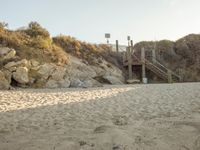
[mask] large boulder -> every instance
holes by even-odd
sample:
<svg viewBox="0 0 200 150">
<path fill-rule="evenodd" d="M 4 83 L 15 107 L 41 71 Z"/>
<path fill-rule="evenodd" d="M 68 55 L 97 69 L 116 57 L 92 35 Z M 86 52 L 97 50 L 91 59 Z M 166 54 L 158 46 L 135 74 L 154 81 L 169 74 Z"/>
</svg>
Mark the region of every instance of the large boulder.
<svg viewBox="0 0 200 150">
<path fill-rule="evenodd" d="M 64 77 L 66 73 L 67 68 L 66 68 L 62 66 L 56 66 L 56 67 L 51 75 L 51 79 L 56 80 L 56 81 L 63 80 Z"/>
<path fill-rule="evenodd" d="M 29 70 L 25 67 L 18 67 L 16 70 L 16 72 L 13 72 L 13 79 L 19 83 L 21 84 L 25 84 L 29 82 L 28 71 Z"/>
<path fill-rule="evenodd" d="M 76 78 L 71 78 L 70 81 L 70 87 L 83 87 L 83 83 L 80 79 Z"/>
<path fill-rule="evenodd" d="M 41 88 L 45 87 L 46 88 L 65 88 L 69 87 L 70 83 L 68 76 L 67 77 L 66 72 L 67 68 L 64 66 L 59 66 L 55 64 L 51 63 L 47 63 L 38 66 L 38 63 L 34 63 L 35 65 L 30 70 L 29 76 L 30 76 L 33 82 L 33 87 Z M 31 62 L 33 63 L 32 60 Z"/>
<path fill-rule="evenodd" d="M 115 85 L 119 85 L 124 83 L 118 78 L 114 76 L 110 76 L 104 75 L 106 76 L 103 76 L 104 81 L 105 80 L 109 83 Z"/>
<path fill-rule="evenodd" d="M 68 88 L 70 85 L 70 81 L 68 77 L 67 75 L 66 77 L 66 70 L 68 69 L 62 66 L 54 66 L 54 68 L 50 67 L 49 73 L 51 72 L 51 75 L 50 73 L 48 79 L 48 80 L 46 84 L 46 88 Z M 46 75 L 48 75 L 48 70 L 47 73 Z"/>
<path fill-rule="evenodd" d="M 40 66 L 39 67 L 37 71 L 37 72 L 40 76 L 42 78 L 46 80 L 48 79 L 50 75 L 52 75 L 56 67 L 54 64 L 46 63 Z"/>
<path fill-rule="evenodd" d="M 5 75 L 1 70 L 0 73 L 0 90 L 8 90 L 10 86 L 10 84 L 8 80 L 7 80 Z"/>
<path fill-rule="evenodd" d="M 90 67 L 92 66 L 87 65 L 82 62 L 81 61 L 81 60 L 75 57 L 72 56 L 70 57 L 71 63 L 67 68 L 68 76 L 70 77 L 77 78 L 81 80 L 84 80 L 90 78 L 94 78 L 96 76 L 96 72 Z"/>
<path fill-rule="evenodd" d="M 30 62 L 31 66 L 33 67 L 37 67 L 41 64 L 39 62 L 33 59 L 31 59 Z"/>
<path fill-rule="evenodd" d="M 86 79 L 88 80 L 84 80 L 83 85 L 84 88 L 97 87 L 102 87 L 103 85 L 96 80 L 94 79 Z"/>
<path fill-rule="evenodd" d="M 10 52 L 10 48 L 6 47 L 0 47 L 0 56 L 4 56 Z"/>
<path fill-rule="evenodd" d="M 0 58 L 4 60 L 14 58 L 16 54 L 16 51 L 13 49 L 12 49 L 5 47 L 1 47 L 0 50 Z"/>
<path fill-rule="evenodd" d="M 96 73 L 96 77 L 94 77 L 99 79 L 103 82 L 104 81 L 107 83 L 114 84 L 122 84 L 126 81 L 125 80 L 123 73 L 120 69 L 113 65 L 105 61 L 101 61 L 103 62 L 97 66 L 91 66 L 91 67 Z M 103 80 L 101 80 L 102 78 Z M 109 81 L 110 80 L 112 81 Z"/>
<path fill-rule="evenodd" d="M 17 71 L 15 70 L 19 67 L 24 67 L 29 68 L 30 66 L 29 60 L 28 62 L 26 59 L 22 59 L 22 60 L 16 62 L 14 61 L 8 63 L 3 67 L 5 68 L 10 71 L 12 71 L 10 72 Z"/>
</svg>

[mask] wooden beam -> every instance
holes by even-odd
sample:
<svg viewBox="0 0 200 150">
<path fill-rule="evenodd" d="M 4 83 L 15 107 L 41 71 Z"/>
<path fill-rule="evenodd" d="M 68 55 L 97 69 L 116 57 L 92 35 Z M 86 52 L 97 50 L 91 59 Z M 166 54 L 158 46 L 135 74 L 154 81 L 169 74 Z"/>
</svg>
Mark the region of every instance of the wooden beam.
<svg viewBox="0 0 200 150">
<path fill-rule="evenodd" d="M 132 61 L 131 52 L 131 48 L 129 47 L 127 47 L 126 54 L 127 52 L 128 64 L 128 71 L 129 79 L 132 79 L 133 75 L 132 70 Z"/>
<path fill-rule="evenodd" d="M 154 47 L 152 50 L 152 62 L 155 63 L 156 63 L 156 52 Z"/>
<path fill-rule="evenodd" d="M 131 40 L 131 55 L 133 52 L 133 40 Z"/>
<path fill-rule="evenodd" d="M 173 82 L 172 77 L 172 71 L 168 69 L 167 73 L 168 77 L 168 83 L 172 83 Z"/>
<path fill-rule="evenodd" d="M 118 54 L 119 50 L 119 44 L 117 39 L 116 41 L 116 51 Z"/>
<path fill-rule="evenodd" d="M 146 79 L 146 75 L 145 64 L 145 49 L 143 47 L 141 50 L 141 54 L 142 68 L 142 81 L 145 77 Z"/>
</svg>

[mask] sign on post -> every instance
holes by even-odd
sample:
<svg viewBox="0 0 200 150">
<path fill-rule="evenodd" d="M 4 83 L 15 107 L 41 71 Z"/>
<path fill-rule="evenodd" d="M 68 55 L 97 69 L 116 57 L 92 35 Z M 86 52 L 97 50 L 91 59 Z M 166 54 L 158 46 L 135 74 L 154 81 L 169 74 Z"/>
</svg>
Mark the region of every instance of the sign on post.
<svg viewBox="0 0 200 150">
<path fill-rule="evenodd" d="M 105 33 L 105 38 L 110 38 L 111 37 L 110 33 Z"/>
<path fill-rule="evenodd" d="M 109 38 L 111 37 L 110 33 L 105 33 L 105 37 L 107 40 L 107 44 L 109 44 Z"/>
</svg>

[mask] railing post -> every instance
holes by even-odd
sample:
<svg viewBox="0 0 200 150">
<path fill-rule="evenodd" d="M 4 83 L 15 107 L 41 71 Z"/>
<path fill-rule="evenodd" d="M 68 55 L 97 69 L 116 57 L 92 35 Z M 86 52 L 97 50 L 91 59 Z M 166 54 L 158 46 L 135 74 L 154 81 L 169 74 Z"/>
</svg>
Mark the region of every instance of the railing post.
<svg viewBox="0 0 200 150">
<path fill-rule="evenodd" d="M 147 83 L 146 82 L 145 79 L 146 81 L 146 76 L 145 63 L 145 50 L 143 47 L 141 50 L 141 54 L 142 68 L 142 79 L 143 83 Z"/>
<path fill-rule="evenodd" d="M 152 62 L 155 63 L 156 63 L 156 55 L 155 48 L 153 48 L 152 51 Z"/>
<path fill-rule="evenodd" d="M 118 54 L 119 50 L 119 44 L 117 39 L 116 41 L 116 51 Z"/>
<path fill-rule="evenodd" d="M 133 52 L 133 40 L 131 40 L 131 55 Z"/>
<path fill-rule="evenodd" d="M 172 71 L 168 69 L 167 71 L 168 79 L 168 83 L 172 83 Z"/>
<path fill-rule="evenodd" d="M 127 52 L 128 64 L 128 69 L 129 79 L 132 79 L 132 75 L 133 77 L 132 72 L 132 62 L 131 51 L 130 47 L 127 47 L 126 54 Z"/>
</svg>

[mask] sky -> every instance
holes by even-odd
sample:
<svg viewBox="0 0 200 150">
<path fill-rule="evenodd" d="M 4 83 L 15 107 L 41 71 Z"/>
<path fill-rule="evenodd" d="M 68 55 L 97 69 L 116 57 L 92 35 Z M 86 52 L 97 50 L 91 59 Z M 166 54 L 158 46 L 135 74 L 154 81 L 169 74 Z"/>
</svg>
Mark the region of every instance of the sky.
<svg viewBox="0 0 200 150">
<path fill-rule="evenodd" d="M 16 29 L 23 26 L 27 26 L 30 21 L 37 21 L 50 32 L 51 36 L 55 36 L 60 34 L 69 35 L 83 41 L 95 43 L 106 43 L 104 36 L 105 33 L 110 33 L 111 37 L 110 42 L 113 43 L 118 39 L 120 44 L 127 44 L 127 36 L 129 35 L 135 43 L 140 41 L 157 40 L 167 39 L 171 40 L 175 40 L 191 33 L 200 33 L 200 0 L 0 0 L 0 20 L 8 23 L 10 29 Z"/>
</svg>

